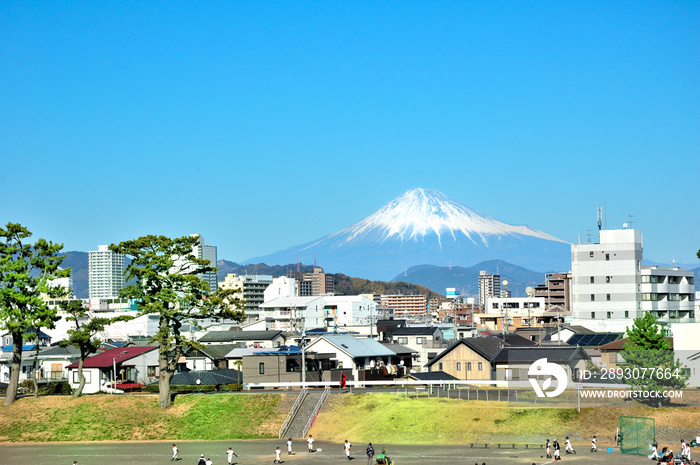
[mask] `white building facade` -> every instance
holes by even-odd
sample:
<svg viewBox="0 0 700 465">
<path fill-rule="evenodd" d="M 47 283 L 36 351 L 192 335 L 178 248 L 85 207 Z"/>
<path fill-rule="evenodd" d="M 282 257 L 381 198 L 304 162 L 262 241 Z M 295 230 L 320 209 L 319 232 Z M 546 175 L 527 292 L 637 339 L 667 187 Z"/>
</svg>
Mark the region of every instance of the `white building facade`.
<svg viewBox="0 0 700 465">
<path fill-rule="evenodd" d="M 89 261 L 89 298 L 118 298 L 120 290 L 124 288 L 125 284 L 124 273 L 125 266 L 124 255 L 110 251 L 108 245 L 99 245 L 97 251 L 90 251 L 88 255 Z"/>
<path fill-rule="evenodd" d="M 662 325 L 674 322 L 695 322 L 693 272 L 677 267 L 642 266 L 643 240 L 641 231 L 632 229 L 617 230 L 600 230 L 600 243 L 572 245 L 572 323 L 584 326 L 596 331 L 623 331 L 646 312 L 651 313 Z"/>
</svg>

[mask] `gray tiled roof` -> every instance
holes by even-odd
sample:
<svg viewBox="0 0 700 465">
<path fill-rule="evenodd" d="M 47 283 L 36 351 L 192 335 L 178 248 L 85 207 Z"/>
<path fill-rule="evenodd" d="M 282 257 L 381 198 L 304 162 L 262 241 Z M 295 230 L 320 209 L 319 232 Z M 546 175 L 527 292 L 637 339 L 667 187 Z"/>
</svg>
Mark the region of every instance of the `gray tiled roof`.
<svg viewBox="0 0 700 465">
<path fill-rule="evenodd" d="M 401 327 L 396 329 L 392 332 L 394 336 L 413 336 L 428 335 L 432 335 L 436 333 L 436 331 L 441 334 L 440 329 L 435 327 Z"/>
<path fill-rule="evenodd" d="M 589 358 L 583 349 L 579 347 L 563 346 L 536 346 L 534 347 L 507 347 L 500 351 L 493 361 L 495 362 L 526 363 L 531 363 L 542 358 L 547 358 L 547 361 L 553 363 L 568 363 L 573 359 L 579 357 L 585 359 Z"/>
<path fill-rule="evenodd" d="M 392 356 L 397 354 L 372 338 L 358 338 L 348 335 L 325 335 L 313 341 L 310 345 L 315 343 L 319 339 L 324 339 L 342 351 L 354 358 L 359 357 L 371 357 Z"/>
<path fill-rule="evenodd" d="M 258 340 L 272 340 L 278 337 L 282 334 L 282 331 L 277 330 L 261 331 L 250 331 L 230 330 L 228 331 L 210 331 L 199 339 L 199 342 L 205 343 L 206 342 L 222 342 Z"/>
</svg>

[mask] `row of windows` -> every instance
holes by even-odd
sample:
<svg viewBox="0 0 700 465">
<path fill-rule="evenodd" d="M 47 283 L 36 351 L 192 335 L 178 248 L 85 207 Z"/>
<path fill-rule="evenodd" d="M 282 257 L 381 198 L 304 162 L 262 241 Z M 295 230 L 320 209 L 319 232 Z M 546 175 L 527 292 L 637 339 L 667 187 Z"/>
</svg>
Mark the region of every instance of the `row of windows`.
<svg viewBox="0 0 700 465">
<path fill-rule="evenodd" d="M 593 301 L 597 300 L 596 299 L 596 295 L 595 294 L 591 294 L 590 296 L 590 300 Z M 606 294 L 606 301 L 610 301 L 611 299 L 611 294 L 607 293 L 609 294 Z"/>
<path fill-rule="evenodd" d="M 607 283 L 611 283 L 612 279 L 612 276 L 605 276 L 605 282 Z M 596 277 L 592 276 L 590 278 L 590 283 L 593 284 L 595 283 L 595 278 Z"/>
<path fill-rule="evenodd" d="M 609 311 L 607 312 L 606 312 L 608 320 L 609 319 L 613 318 L 612 317 L 613 312 Z M 591 319 L 596 319 L 596 312 L 591 312 Z M 624 314 L 624 316 L 625 318 L 629 318 L 629 311 L 625 311 Z"/>
<path fill-rule="evenodd" d="M 461 371 L 462 367 L 462 363 L 460 362 L 456 362 L 456 369 L 457 371 Z M 467 371 L 472 371 L 472 362 L 466 362 L 467 367 Z M 478 362 L 478 371 L 482 371 L 483 369 L 483 362 Z M 439 369 L 442 370 L 442 363 L 439 363 Z"/>
</svg>

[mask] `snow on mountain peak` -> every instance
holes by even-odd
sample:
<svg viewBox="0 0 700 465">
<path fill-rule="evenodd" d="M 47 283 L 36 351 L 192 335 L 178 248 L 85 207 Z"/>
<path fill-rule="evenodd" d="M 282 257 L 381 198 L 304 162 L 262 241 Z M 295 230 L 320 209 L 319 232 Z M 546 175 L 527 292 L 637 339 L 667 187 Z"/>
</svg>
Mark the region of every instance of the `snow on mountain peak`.
<svg viewBox="0 0 700 465">
<path fill-rule="evenodd" d="M 433 190 L 417 188 L 407 192 L 393 200 L 373 214 L 332 236 L 343 235 L 346 242 L 350 242 L 359 237 L 378 234 L 382 242 L 391 238 L 399 239 L 403 242 L 410 240 L 421 240 L 426 236 L 435 234 L 439 243 L 451 239 L 456 242 L 460 233 L 476 244 L 480 242 L 488 246 L 489 236 L 521 235 L 561 242 L 565 242 L 552 236 L 525 226 L 518 226 L 504 223 L 452 200 L 440 192 Z"/>
</svg>

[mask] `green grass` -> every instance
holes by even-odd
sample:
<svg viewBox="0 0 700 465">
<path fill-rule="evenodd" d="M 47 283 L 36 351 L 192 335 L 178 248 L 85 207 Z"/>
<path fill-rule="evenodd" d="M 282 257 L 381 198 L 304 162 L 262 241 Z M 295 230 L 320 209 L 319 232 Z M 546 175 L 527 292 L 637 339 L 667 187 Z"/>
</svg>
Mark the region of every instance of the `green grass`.
<svg viewBox="0 0 700 465">
<path fill-rule="evenodd" d="M 220 395 L 196 395 L 178 396 L 170 409 L 164 411 L 159 408 L 157 396 L 86 396 L 76 400 L 66 397 L 22 398 L 12 405 L 0 407 L 0 424 L 4 425 L 0 433 L 0 442 L 21 442 L 145 440 L 211 440 L 267 438 L 276 437 L 277 432 L 287 413 L 286 408 L 279 408 L 283 395 L 235 395 L 224 394 Z"/>
</svg>

